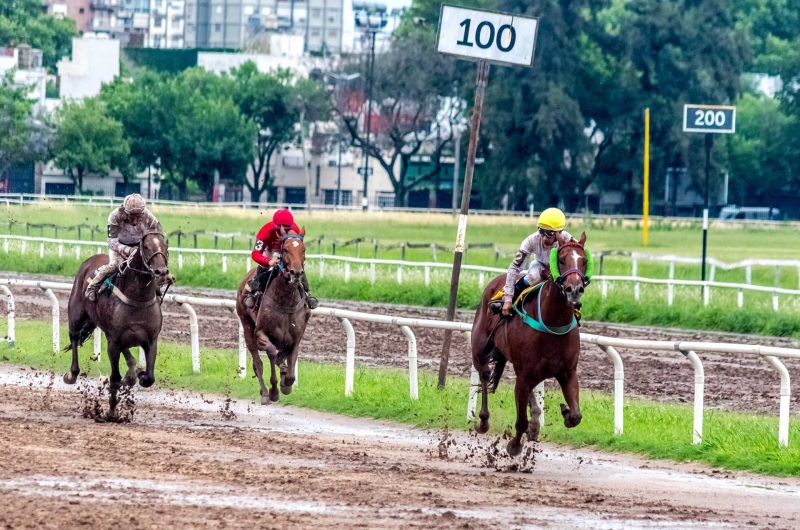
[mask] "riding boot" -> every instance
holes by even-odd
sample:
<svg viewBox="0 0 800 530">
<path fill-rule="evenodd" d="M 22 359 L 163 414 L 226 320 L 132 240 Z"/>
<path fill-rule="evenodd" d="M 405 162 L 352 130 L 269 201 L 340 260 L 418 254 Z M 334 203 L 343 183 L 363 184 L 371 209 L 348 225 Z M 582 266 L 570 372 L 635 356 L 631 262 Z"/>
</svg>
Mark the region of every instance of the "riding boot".
<svg viewBox="0 0 800 530">
<path fill-rule="evenodd" d="M 94 276 L 91 281 L 90 281 L 84 294 L 87 299 L 93 302 L 97 300 L 98 289 L 102 286 L 102 283 L 106 278 L 109 267 L 107 266 L 102 266 L 96 270 Z"/>
<path fill-rule="evenodd" d="M 316 309 L 319 305 L 319 301 L 315 298 L 310 296 L 310 290 L 307 278 L 304 272 L 301 277 L 301 284 L 305 294 L 306 298 L 306 304 L 311 310 Z"/>
<path fill-rule="evenodd" d="M 512 298 L 512 303 L 515 303 L 517 299 L 521 294 L 529 285 L 525 280 L 525 276 L 521 276 L 515 283 L 514 292 Z M 489 305 L 490 309 L 493 314 L 498 314 L 501 312 L 504 301 L 502 300 L 491 301 Z"/>
<path fill-rule="evenodd" d="M 246 288 L 249 291 L 247 296 L 244 301 L 244 305 L 249 308 L 255 307 L 256 295 L 261 292 L 266 288 L 267 279 L 270 269 L 260 266 L 258 266 L 256 273 L 251 281 L 247 283 Z"/>
</svg>

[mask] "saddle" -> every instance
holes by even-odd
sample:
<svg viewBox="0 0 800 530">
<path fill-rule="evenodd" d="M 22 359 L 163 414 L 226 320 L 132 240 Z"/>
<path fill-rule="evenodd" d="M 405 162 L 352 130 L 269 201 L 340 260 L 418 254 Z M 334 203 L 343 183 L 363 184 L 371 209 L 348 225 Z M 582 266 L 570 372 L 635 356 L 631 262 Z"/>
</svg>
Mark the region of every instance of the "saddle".
<svg viewBox="0 0 800 530">
<path fill-rule="evenodd" d="M 514 301 L 513 305 L 521 309 L 521 303 L 529 293 L 539 288 L 539 286 L 544 283 L 544 281 L 540 281 L 527 287 L 522 291 L 520 293 Z M 505 293 L 505 288 L 503 287 L 490 299 L 490 303 L 493 302 L 501 301 Z"/>
</svg>

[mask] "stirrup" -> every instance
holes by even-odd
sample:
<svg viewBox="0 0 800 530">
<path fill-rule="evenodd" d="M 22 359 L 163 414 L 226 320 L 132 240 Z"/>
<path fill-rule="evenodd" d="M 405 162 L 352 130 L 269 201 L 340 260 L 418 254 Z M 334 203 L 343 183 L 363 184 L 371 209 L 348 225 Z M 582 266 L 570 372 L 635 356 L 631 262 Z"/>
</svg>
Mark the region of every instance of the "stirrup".
<svg viewBox="0 0 800 530">
<path fill-rule="evenodd" d="M 490 301 L 488 305 L 490 309 L 491 313 L 496 315 L 500 313 L 502 309 L 503 304 L 503 300 L 498 300 L 494 301 Z"/>
<path fill-rule="evenodd" d="M 315 309 L 319 306 L 319 302 L 316 298 L 309 296 L 307 296 L 307 305 L 311 310 Z"/>
</svg>

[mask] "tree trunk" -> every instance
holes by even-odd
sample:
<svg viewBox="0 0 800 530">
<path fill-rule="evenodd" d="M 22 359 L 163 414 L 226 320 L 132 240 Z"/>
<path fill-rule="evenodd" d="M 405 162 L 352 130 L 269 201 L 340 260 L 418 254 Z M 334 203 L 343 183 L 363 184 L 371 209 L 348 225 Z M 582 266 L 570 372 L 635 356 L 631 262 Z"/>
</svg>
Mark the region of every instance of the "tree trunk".
<svg viewBox="0 0 800 530">
<path fill-rule="evenodd" d="M 78 168 L 78 195 L 81 195 L 83 190 L 83 175 L 84 171 L 82 168 Z"/>
</svg>

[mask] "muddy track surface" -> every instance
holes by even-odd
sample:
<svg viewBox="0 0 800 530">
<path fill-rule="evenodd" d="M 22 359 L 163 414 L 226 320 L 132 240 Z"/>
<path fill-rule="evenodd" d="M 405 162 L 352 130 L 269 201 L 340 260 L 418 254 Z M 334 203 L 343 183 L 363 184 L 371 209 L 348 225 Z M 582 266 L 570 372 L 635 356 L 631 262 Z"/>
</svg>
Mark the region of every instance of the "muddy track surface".
<svg viewBox="0 0 800 530">
<path fill-rule="evenodd" d="M 727 410 L 760 412 L 777 415 L 779 403 L 779 376 L 761 357 L 752 355 L 699 353 L 705 372 L 705 403 L 707 407 Z M 692 403 L 694 389 L 694 375 L 690 362 L 677 352 L 617 349 L 624 360 L 626 395 L 680 403 Z M 641 327 L 585 321 L 581 331 L 615 337 L 673 341 L 684 340 L 757 344 L 799 348 L 800 342 L 792 339 L 702 331 Z M 407 342 L 397 326 L 352 321 L 356 336 L 356 362 L 360 365 L 407 366 Z M 301 358 L 329 362 L 344 362 L 346 344 L 344 330 L 334 318 L 314 317 L 309 323 L 301 350 Z M 195 307 L 199 321 L 201 346 L 238 349 L 237 316 L 222 308 Z M 583 345 L 579 368 L 581 388 L 613 392 L 613 367 L 605 354 L 594 345 Z M 325 306 L 382 314 L 440 319 L 444 318 L 444 309 L 409 306 L 322 300 Z M 437 371 L 444 331 L 415 328 L 420 369 Z M 15 288 L 19 318 L 50 320 L 50 302 L 39 291 Z M 166 303 L 164 323 L 161 340 L 188 344 L 190 339 L 187 315 L 176 304 Z M 454 333 L 449 369 L 451 373 L 468 377 L 472 361 L 464 334 Z M 233 292 L 214 289 L 194 289 L 178 287 L 175 292 L 189 295 L 215 297 L 233 297 Z M 800 360 L 784 360 L 792 380 L 800 380 Z M 66 323 L 68 293 L 57 293 L 61 306 L 61 321 Z M 467 322 L 472 321 L 473 311 L 459 311 L 456 319 Z M 70 279 L 26 274 L 20 277 L 65 281 Z M 800 392 L 794 392 L 791 399 L 793 411 L 800 405 Z M 513 369 L 508 368 L 506 378 L 513 377 Z M 547 382 L 551 389 L 558 388 L 554 382 Z M 0 273 L 9 277 L 15 273 Z"/>
<path fill-rule="evenodd" d="M 386 423 L 351 419 L 282 406 L 262 406 L 213 396 L 134 388 L 136 411 L 132 424 L 100 423 L 81 417 L 87 398 L 77 390 L 82 383 L 92 394 L 98 382 L 85 380 L 69 388 L 54 374 L 0 367 L 0 528 L 290 528 L 294 529 L 395 528 L 798 528 L 799 480 L 762 478 L 742 473 L 722 473 L 699 466 L 647 461 L 629 457 L 568 450 L 543 444 L 521 461 L 506 460 L 488 438 L 420 431 Z M 528 473 L 508 470 L 522 466 Z"/>
</svg>

